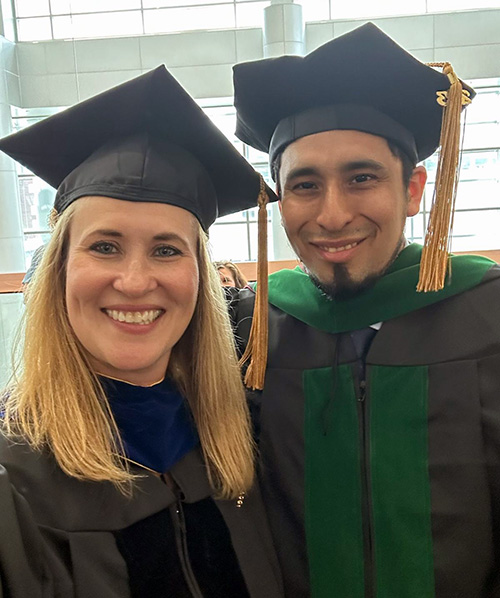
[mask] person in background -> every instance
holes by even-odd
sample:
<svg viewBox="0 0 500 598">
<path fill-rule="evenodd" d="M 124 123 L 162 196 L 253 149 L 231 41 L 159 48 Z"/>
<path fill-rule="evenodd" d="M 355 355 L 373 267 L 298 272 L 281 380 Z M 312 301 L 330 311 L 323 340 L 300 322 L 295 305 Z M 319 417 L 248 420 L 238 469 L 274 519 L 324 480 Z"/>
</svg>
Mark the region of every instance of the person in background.
<svg viewBox="0 0 500 598">
<path fill-rule="evenodd" d="M 217 215 L 252 206 L 262 186 L 257 175 L 163 66 L 0 141 L 0 148 L 57 189 L 52 232 L 28 295 L 22 361 L 3 400 L 0 445 L 0 595 L 8 597 L 155 598 L 168 595 L 176 598 L 281 597 L 280 578 L 257 486 L 253 487 L 254 451 L 248 413 L 219 280 L 207 253 L 207 230 Z M 234 175 L 228 182 L 226 168 Z"/>
<path fill-rule="evenodd" d="M 259 434 L 260 480 L 284 578 L 286 595 L 295 598 L 500 598 L 500 266 L 477 256 L 448 256 L 449 236 L 459 160 L 460 114 L 475 92 L 460 81 L 449 64 L 427 66 L 415 59 L 374 25 L 366 24 L 317 48 L 306 57 L 286 56 L 235 65 L 234 75 L 238 138 L 257 149 L 268 152 L 278 191 L 283 225 L 291 245 L 307 269 L 283 270 L 269 277 L 269 302 L 259 304 L 250 288 L 238 292 L 236 336 L 248 340 L 251 316 L 269 334 L 266 377 L 245 378 L 256 390 L 250 394 Z M 426 182 L 426 169 L 419 164 L 440 146 L 434 203 L 424 247 L 405 241 L 405 219 L 418 214 Z"/>
<path fill-rule="evenodd" d="M 42 258 L 45 249 L 45 245 L 41 245 L 33 253 L 30 265 L 23 278 L 21 290 L 25 294 L 24 300 L 26 303 L 26 294 L 28 290 L 28 286 Z"/>
<path fill-rule="evenodd" d="M 229 261 L 218 261 L 213 263 L 218 271 L 222 286 L 227 287 L 232 287 L 240 289 L 247 286 L 248 282 L 236 264 Z"/>
</svg>

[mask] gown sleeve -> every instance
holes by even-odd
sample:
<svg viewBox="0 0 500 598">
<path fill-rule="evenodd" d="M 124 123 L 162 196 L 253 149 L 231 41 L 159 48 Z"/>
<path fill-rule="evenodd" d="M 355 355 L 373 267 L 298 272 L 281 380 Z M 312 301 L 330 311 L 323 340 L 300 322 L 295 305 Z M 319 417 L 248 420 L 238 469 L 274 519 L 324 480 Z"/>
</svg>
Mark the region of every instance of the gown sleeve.
<svg viewBox="0 0 500 598">
<path fill-rule="evenodd" d="M 237 352 L 239 357 L 243 355 L 250 332 L 255 294 L 254 291 L 248 288 L 242 289 L 238 289 L 231 287 L 225 287 L 224 292 L 227 304 L 230 320 L 234 335 Z"/>
<path fill-rule="evenodd" d="M 494 548 L 494 562 L 492 570 L 492 579 L 485 597 L 494 598 L 500 596 L 500 354 L 495 354 L 479 360 L 479 374 L 483 429 L 483 433 L 491 497 L 492 527 L 492 533 Z"/>
<path fill-rule="evenodd" d="M 233 329 L 236 327 L 238 319 L 239 290 L 233 287 L 223 287 L 223 291 L 227 305 L 230 319 Z"/>
<path fill-rule="evenodd" d="M 42 539 L 29 507 L 24 499 L 11 484 L 7 470 L 0 464 L 0 598 L 47 598 L 49 594 L 49 581 L 43 563 Z"/>
</svg>

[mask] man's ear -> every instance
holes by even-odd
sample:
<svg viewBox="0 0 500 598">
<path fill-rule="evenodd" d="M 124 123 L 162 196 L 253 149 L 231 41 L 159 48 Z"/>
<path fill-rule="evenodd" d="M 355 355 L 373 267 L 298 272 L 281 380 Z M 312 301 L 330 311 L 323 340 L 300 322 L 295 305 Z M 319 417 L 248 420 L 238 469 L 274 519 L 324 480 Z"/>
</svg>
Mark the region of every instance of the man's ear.
<svg viewBox="0 0 500 598">
<path fill-rule="evenodd" d="M 280 198 L 278 201 L 278 205 L 280 213 L 281 216 L 282 214 L 282 202 Z"/>
<path fill-rule="evenodd" d="M 407 216 L 410 217 L 416 215 L 419 211 L 421 202 L 425 188 L 425 186 L 427 179 L 427 173 L 424 166 L 417 166 L 413 171 L 409 182 L 407 194 L 408 199 L 407 206 Z"/>
</svg>

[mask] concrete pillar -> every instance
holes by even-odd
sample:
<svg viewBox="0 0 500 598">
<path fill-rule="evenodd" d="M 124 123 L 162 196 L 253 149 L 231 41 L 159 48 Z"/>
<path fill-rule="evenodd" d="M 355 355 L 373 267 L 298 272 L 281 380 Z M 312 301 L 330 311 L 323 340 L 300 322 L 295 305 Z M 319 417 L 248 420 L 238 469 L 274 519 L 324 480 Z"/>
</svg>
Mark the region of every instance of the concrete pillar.
<svg viewBox="0 0 500 598">
<path fill-rule="evenodd" d="M 12 0 L 0 0 L 0 35 L 13 42 L 16 41 L 15 23 L 15 19 L 13 11 L 13 4 Z"/>
<path fill-rule="evenodd" d="M 22 224 L 18 194 L 17 175 L 14 161 L 1 152 L 0 154 L 0 273 L 21 272 L 25 270 L 23 235 Z M 8 94 L 7 79 L 5 65 L 5 57 L 11 48 L 12 43 L 0 36 L 0 138 L 12 132 L 12 125 L 11 112 Z"/>
<path fill-rule="evenodd" d="M 265 58 L 281 56 L 285 54 L 292 55 L 303 55 L 305 51 L 305 29 L 302 12 L 302 6 L 291 0 L 272 0 L 270 5 L 264 9 L 264 54 Z M 293 259 L 295 255 L 288 242 L 282 226 L 278 205 L 274 202 L 271 209 L 271 216 L 273 259 L 278 260 Z"/>
<path fill-rule="evenodd" d="M 271 57 L 279 56 L 284 54 L 303 55 L 305 51 L 305 30 L 302 12 L 302 5 L 293 3 L 293 0 L 272 0 L 270 5 L 264 9 L 264 57 Z"/>
</svg>

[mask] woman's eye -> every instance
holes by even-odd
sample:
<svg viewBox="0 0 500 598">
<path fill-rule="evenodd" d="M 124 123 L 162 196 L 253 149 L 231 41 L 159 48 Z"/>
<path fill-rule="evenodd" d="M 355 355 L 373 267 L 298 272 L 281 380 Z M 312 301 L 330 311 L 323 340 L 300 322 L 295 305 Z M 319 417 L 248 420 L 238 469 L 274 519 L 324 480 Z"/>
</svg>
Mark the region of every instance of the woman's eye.
<svg viewBox="0 0 500 598">
<path fill-rule="evenodd" d="M 180 254 L 181 253 L 177 248 L 170 246 L 163 246 L 156 248 L 155 253 L 157 256 L 162 257 L 172 257 Z"/>
<path fill-rule="evenodd" d="M 99 253 L 104 255 L 108 255 L 113 254 L 117 252 L 117 248 L 112 244 L 108 242 L 100 242 L 96 243 L 91 246 L 91 250 Z"/>
</svg>

